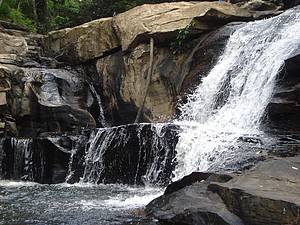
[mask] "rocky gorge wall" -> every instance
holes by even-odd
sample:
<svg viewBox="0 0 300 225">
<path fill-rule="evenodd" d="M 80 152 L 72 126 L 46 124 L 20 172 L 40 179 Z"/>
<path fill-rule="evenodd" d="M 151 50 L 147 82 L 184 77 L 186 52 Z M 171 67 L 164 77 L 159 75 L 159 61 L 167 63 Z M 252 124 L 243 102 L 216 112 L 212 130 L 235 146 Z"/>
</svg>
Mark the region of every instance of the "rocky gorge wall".
<svg viewBox="0 0 300 225">
<path fill-rule="evenodd" d="M 20 136 L 36 136 L 44 132 L 58 132 L 75 131 L 84 128 L 93 128 L 102 126 L 101 117 L 105 117 L 109 126 L 133 123 L 138 111 L 142 104 L 147 84 L 147 76 L 149 68 L 150 38 L 154 38 L 154 56 L 152 77 L 146 97 L 142 121 L 149 122 L 166 122 L 176 116 L 176 104 L 180 101 L 184 103 L 186 94 L 191 92 L 201 81 L 201 77 L 205 75 L 215 63 L 223 49 L 230 34 L 243 24 L 232 21 L 249 21 L 264 16 L 268 16 L 280 13 L 279 8 L 256 8 L 256 12 L 248 4 L 240 7 L 235 5 L 216 2 L 176 2 L 157 5 L 146 5 L 138 7 L 110 18 L 95 20 L 77 27 L 54 31 L 45 36 L 35 35 L 12 29 L 2 22 L 0 41 L 5 48 L 1 49 L 1 109 L 1 129 L 9 134 Z M 270 111 L 270 118 L 274 121 L 274 113 Z"/>
</svg>

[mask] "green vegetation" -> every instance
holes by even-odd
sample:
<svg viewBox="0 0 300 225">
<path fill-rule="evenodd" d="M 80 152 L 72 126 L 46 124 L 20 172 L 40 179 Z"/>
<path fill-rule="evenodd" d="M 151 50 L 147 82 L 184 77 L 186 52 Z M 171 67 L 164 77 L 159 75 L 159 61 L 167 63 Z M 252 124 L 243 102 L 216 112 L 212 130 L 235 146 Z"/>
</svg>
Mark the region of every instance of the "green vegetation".
<svg viewBox="0 0 300 225">
<path fill-rule="evenodd" d="M 88 21 L 104 17 L 112 16 L 141 4 L 148 3 L 173 2 L 170 0 L 0 0 L 0 19 L 12 22 L 27 28 L 31 31 L 37 31 L 43 33 L 51 30 L 78 25 Z"/>
<path fill-rule="evenodd" d="M 185 41 L 189 38 L 190 34 L 190 30 L 195 24 L 196 23 L 192 22 L 184 28 L 179 30 L 178 30 L 176 38 L 170 45 L 170 49 L 172 50 L 172 54 L 175 55 L 178 53 L 180 53 L 182 49 L 182 47 Z"/>
</svg>

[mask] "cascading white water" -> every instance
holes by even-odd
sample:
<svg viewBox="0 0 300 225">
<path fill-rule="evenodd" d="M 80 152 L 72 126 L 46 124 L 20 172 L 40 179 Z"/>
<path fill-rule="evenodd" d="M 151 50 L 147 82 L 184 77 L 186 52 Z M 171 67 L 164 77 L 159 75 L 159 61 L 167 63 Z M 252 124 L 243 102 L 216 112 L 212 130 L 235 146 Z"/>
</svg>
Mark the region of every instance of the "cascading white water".
<svg viewBox="0 0 300 225">
<path fill-rule="evenodd" d="M 95 97 L 96 97 L 99 109 L 99 116 L 98 120 L 101 124 L 103 127 L 107 127 L 107 123 L 105 119 L 104 110 L 103 111 L 102 101 L 100 96 L 97 92 L 95 88 L 92 84 L 89 84 L 90 89 Z"/>
<path fill-rule="evenodd" d="M 177 122 L 183 130 L 180 134 L 179 142 L 177 146 L 177 166 L 175 170 L 175 180 L 194 171 L 201 171 L 212 170 L 218 165 L 226 161 L 226 157 L 234 155 L 234 148 L 240 136 L 251 134 L 260 134 L 259 126 L 265 110 L 272 96 L 276 81 L 276 76 L 287 58 L 299 47 L 300 39 L 300 8 L 294 8 L 277 17 L 265 20 L 248 23 L 231 35 L 223 54 L 215 66 L 205 78 L 193 94 L 189 96 L 187 103 L 181 106 L 182 115 Z"/>
</svg>

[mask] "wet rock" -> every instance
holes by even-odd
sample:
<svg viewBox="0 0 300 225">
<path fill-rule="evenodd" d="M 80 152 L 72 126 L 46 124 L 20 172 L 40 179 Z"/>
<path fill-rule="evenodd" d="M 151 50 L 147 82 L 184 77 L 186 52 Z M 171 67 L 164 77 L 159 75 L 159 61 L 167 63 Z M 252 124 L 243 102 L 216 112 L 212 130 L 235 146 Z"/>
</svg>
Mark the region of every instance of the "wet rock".
<svg viewBox="0 0 300 225">
<path fill-rule="evenodd" d="M 196 172 L 189 175 L 180 180 L 169 185 L 165 191 L 164 195 L 152 201 L 146 208 L 147 213 L 162 222 L 168 224 L 210 224 L 213 220 L 215 224 L 228 224 L 275 225 L 279 224 L 294 225 L 299 224 L 299 219 L 300 201 L 298 192 L 300 182 L 300 155 L 294 157 L 280 158 L 271 158 L 260 163 L 251 169 L 241 174 L 221 175 L 213 173 L 204 173 Z"/>
<path fill-rule="evenodd" d="M 220 183 L 226 182 L 232 179 L 232 176 L 225 174 L 206 173 L 202 172 L 194 172 L 189 175 L 184 177 L 183 178 L 168 185 L 164 193 L 165 195 L 170 194 L 179 190 L 187 186 L 189 186 L 197 182 L 209 181 L 211 182 L 213 181 L 218 182 L 222 182 Z"/>
<path fill-rule="evenodd" d="M 143 121 L 158 122 L 162 122 L 167 121 L 175 115 L 175 106 L 179 97 L 188 93 L 201 82 L 202 79 L 215 63 L 223 49 L 230 34 L 243 25 L 240 23 L 231 23 L 231 24 L 193 40 L 186 40 L 180 48 L 177 53 L 173 53 L 169 46 L 164 47 L 155 45 L 154 52 L 153 74 L 145 104 L 144 117 Z M 140 44 L 129 53 L 125 55 L 120 51 L 109 56 L 102 58 L 97 61 L 97 69 L 99 76 L 104 98 L 108 103 L 106 107 L 109 113 L 113 115 L 113 120 L 115 124 L 131 123 L 135 118 L 138 109 L 141 105 L 146 87 L 146 79 L 149 68 L 149 46 L 146 44 Z"/>
<path fill-rule="evenodd" d="M 226 206 L 218 195 L 207 190 L 209 182 L 206 178 L 210 178 L 211 174 L 201 173 L 194 173 L 176 183 L 180 186 L 179 190 L 174 189 L 171 191 L 166 191 L 164 195 L 152 201 L 146 208 L 146 212 L 150 215 L 155 217 L 161 222 L 169 224 L 179 224 L 204 225 L 208 224 L 229 225 L 240 225 L 244 224 L 241 219 L 227 210 Z M 216 175 L 212 180 L 220 178 Z M 222 181 L 225 176 L 224 174 L 220 180 Z M 224 181 L 227 181 L 228 176 Z"/>
<path fill-rule="evenodd" d="M 285 9 L 291 8 L 295 6 L 300 4 L 300 0 L 283 0 L 284 7 L 287 8 Z"/>
<path fill-rule="evenodd" d="M 83 176 L 83 181 L 95 183 L 116 183 L 135 184 L 152 183 L 158 185 L 164 185 L 170 182 L 171 174 L 174 167 L 173 161 L 175 154 L 175 149 L 178 139 L 177 135 L 178 131 L 178 127 L 173 125 L 162 125 L 140 124 L 142 125 L 132 124 L 133 125 L 122 126 L 106 129 L 99 129 L 92 140 L 87 151 L 85 163 L 85 170 Z"/>
<path fill-rule="evenodd" d="M 113 183 L 136 184 L 152 183 L 156 185 L 165 185 L 169 183 L 171 178 L 171 174 L 174 167 L 173 161 L 175 154 L 175 149 L 178 139 L 178 127 L 174 125 L 169 125 L 133 124 L 131 125 L 109 128 L 104 128 L 97 130 L 82 130 L 79 134 L 78 132 L 68 133 L 42 133 L 38 138 L 0 138 L 0 177 L 4 179 L 23 180 L 33 181 L 41 183 L 59 183 L 63 182 L 74 183 L 81 181 L 96 183 Z"/>
<path fill-rule="evenodd" d="M 300 223 L 299 216 L 300 204 L 300 200 L 298 192 L 300 181 L 300 156 L 295 156 L 297 157 L 271 160 L 259 163 L 258 166 L 240 176 L 235 177 L 227 183 L 214 183 L 209 185 L 209 189 L 220 196 L 231 212 L 237 215 L 247 224 L 259 225 L 272 224 L 290 225 L 291 224 L 295 225 Z"/>
<path fill-rule="evenodd" d="M 279 76 L 278 81 L 278 88 L 276 88 L 273 98 L 270 103 L 267 109 L 268 120 L 267 122 L 270 127 L 282 133 L 284 132 L 295 133 L 300 130 L 300 79 L 299 75 L 300 69 L 300 55 L 296 54 L 295 56 L 291 58 L 286 60 L 284 68 Z"/>
<path fill-rule="evenodd" d="M 69 154 L 60 150 L 47 139 L 28 139 L 6 138 L 1 140 L 1 146 L 0 155 L 2 154 L 0 170 L 0 178 L 6 179 L 32 181 L 40 183 L 64 183 L 67 172 L 69 158 Z"/>
</svg>

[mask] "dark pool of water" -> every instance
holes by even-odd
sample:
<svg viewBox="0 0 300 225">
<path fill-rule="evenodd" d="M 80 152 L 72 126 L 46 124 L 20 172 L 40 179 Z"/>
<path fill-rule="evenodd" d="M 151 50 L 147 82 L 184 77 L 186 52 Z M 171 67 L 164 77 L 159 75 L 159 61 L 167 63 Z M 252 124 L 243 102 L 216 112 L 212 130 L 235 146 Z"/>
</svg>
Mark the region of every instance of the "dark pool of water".
<svg viewBox="0 0 300 225">
<path fill-rule="evenodd" d="M 124 224 L 139 224 L 138 220 L 142 222 L 145 218 L 142 212 L 143 207 L 153 199 L 161 194 L 162 190 L 156 188 L 146 187 L 133 187 L 121 185 L 100 185 L 82 184 L 70 185 L 66 184 L 50 185 L 44 185 L 33 183 L 6 181 L 0 180 L 0 224 L 7 225 L 59 225 L 63 224 L 74 225 L 90 225 L 99 224 L 103 225 Z"/>
</svg>

